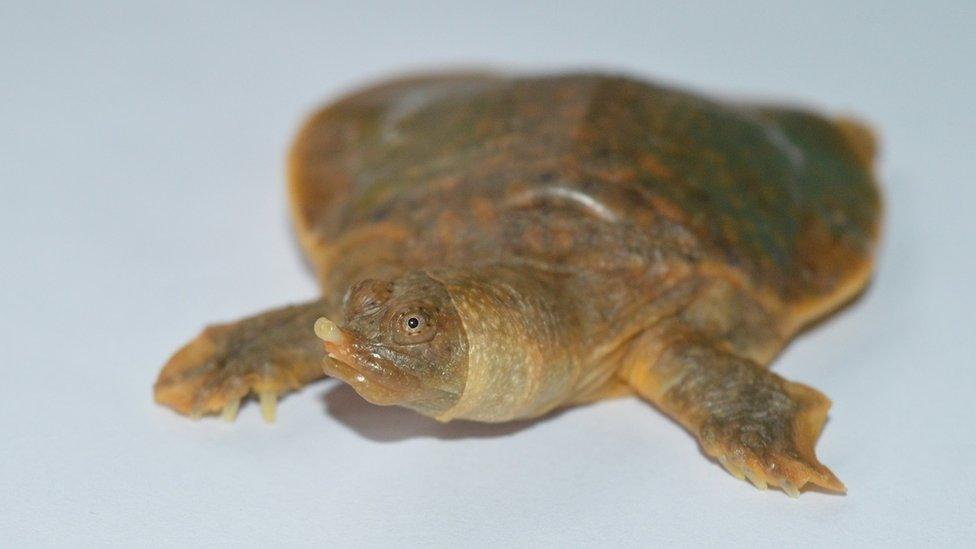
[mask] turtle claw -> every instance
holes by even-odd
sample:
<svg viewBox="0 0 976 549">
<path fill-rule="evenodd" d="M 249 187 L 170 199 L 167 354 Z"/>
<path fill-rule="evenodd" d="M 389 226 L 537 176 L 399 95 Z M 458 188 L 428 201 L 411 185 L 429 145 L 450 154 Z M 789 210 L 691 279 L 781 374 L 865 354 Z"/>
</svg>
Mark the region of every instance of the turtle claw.
<svg viewBox="0 0 976 549">
<path fill-rule="evenodd" d="M 274 392 L 266 391 L 258 392 L 261 410 L 261 414 L 264 420 L 269 423 L 275 422 L 277 405 L 277 396 Z"/>
<path fill-rule="evenodd" d="M 740 480 L 747 480 L 761 491 L 771 487 L 778 487 L 789 496 L 795 498 L 799 496 L 803 487 L 809 483 L 831 491 L 845 493 L 846 489 L 833 473 L 819 462 L 809 462 L 804 459 L 778 453 L 761 455 L 739 446 L 722 449 L 714 448 L 707 452 L 714 456 L 727 471 Z"/>
<path fill-rule="evenodd" d="M 237 398 L 232 398 L 223 406 L 221 414 L 224 420 L 228 422 L 232 422 L 236 419 L 238 412 L 240 404 L 241 399 Z"/>
<path fill-rule="evenodd" d="M 803 486 L 810 483 L 835 491 L 844 492 L 843 485 L 824 467 L 818 464 L 819 469 L 815 469 L 811 466 L 795 459 L 782 456 L 771 456 L 761 457 L 744 452 L 739 448 L 731 452 L 715 456 L 721 465 L 731 474 L 740 480 L 747 480 L 758 489 L 766 490 L 770 487 L 777 487 L 792 498 L 798 498 Z"/>
<path fill-rule="evenodd" d="M 718 459 L 722 466 L 732 475 L 739 480 L 745 480 L 744 472 L 736 465 L 732 463 L 729 459 L 724 456 L 719 456 Z"/>
<path fill-rule="evenodd" d="M 768 487 L 767 483 L 764 479 L 754 472 L 746 468 L 745 474 L 749 481 L 758 489 L 762 490 L 766 490 Z"/>
</svg>

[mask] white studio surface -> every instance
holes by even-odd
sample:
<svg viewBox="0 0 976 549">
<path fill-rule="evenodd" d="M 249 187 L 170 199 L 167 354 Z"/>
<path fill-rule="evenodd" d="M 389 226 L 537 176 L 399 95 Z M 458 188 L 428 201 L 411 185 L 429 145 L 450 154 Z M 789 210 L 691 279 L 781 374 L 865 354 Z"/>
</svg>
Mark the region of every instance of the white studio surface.
<svg viewBox="0 0 976 549">
<path fill-rule="evenodd" d="M 974 158 L 976 143 L 976 3 L 960 2 L 744 2 L 599 4 L 502 2 L 397 4 L 343 2 L 309 5 L 262 2 L 2 2 L 0 13 L 0 546 L 61 546 L 533 546 L 973 546 L 976 542 L 976 408 Z M 251 402 L 232 425 L 215 418 L 192 422 L 152 403 L 151 385 L 164 359 L 205 324 L 312 297 L 317 290 L 291 234 L 284 189 L 284 153 L 302 116 L 324 101 L 374 78 L 425 67 L 473 63 L 523 70 L 608 68 L 723 95 L 780 99 L 863 116 L 884 139 L 881 173 L 887 204 L 885 239 L 875 282 L 861 301 L 801 337 L 778 359 L 777 372 L 820 389 L 835 401 L 818 453 L 850 488 L 846 497 L 810 492 L 796 500 L 737 481 L 703 456 L 692 437 L 641 401 L 621 400 L 573 409 L 542 421 L 515 425 L 439 424 L 404 410 L 372 407 L 336 381 L 318 383 L 281 401 L 276 425 L 265 425 Z"/>
</svg>

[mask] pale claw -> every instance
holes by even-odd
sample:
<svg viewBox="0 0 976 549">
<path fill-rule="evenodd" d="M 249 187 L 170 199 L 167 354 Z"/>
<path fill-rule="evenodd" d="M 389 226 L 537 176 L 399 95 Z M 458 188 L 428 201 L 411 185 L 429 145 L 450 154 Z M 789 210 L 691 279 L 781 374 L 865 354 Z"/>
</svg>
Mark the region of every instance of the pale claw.
<svg viewBox="0 0 976 549">
<path fill-rule="evenodd" d="M 232 422 L 235 420 L 238 412 L 240 403 L 240 399 L 232 399 L 222 408 L 222 416 L 225 421 Z"/>
<path fill-rule="evenodd" d="M 720 456 L 718 459 L 719 461 L 728 472 L 736 478 L 740 480 L 745 480 L 745 477 L 742 472 L 740 468 L 733 464 L 724 456 Z"/>
<path fill-rule="evenodd" d="M 747 468 L 744 472 L 749 481 L 757 488 L 761 490 L 767 490 L 767 485 L 766 481 L 748 469 Z"/>
<path fill-rule="evenodd" d="M 794 484 L 787 480 L 783 480 L 780 485 L 783 491 L 788 495 L 793 498 L 798 498 L 800 494 L 798 488 Z"/>
<path fill-rule="evenodd" d="M 262 416 L 265 421 L 271 423 L 275 421 L 276 415 L 276 409 L 277 397 L 275 393 L 271 392 L 259 392 L 259 398 Z"/>
</svg>

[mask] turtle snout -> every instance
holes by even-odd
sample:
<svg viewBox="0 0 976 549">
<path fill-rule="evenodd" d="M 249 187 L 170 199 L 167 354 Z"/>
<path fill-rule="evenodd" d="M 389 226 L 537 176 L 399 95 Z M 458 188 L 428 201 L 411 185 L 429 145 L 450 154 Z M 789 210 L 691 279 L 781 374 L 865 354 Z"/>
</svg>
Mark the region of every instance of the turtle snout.
<svg viewBox="0 0 976 549">
<path fill-rule="evenodd" d="M 321 317 L 314 323 L 314 331 L 317 336 L 325 342 L 333 344 L 333 345 L 343 343 L 344 335 L 335 322 L 325 317 Z"/>
</svg>

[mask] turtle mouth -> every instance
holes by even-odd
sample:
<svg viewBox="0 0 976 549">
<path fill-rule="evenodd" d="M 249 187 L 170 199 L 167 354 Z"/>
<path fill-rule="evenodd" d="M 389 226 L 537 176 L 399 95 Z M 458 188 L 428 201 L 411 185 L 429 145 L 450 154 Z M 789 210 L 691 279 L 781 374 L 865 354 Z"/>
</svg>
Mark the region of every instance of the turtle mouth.
<svg viewBox="0 0 976 549">
<path fill-rule="evenodd" d="M 316 322 L 315 332 L 322 341 L 329 358 L 323 361 L 323 369 L 327 375 L 338 378 L 348 384 L 367 400 L 375 404 L 384 405 L 400 404 L 408 401 L 421 390 L 420 380 L 415 376 L 405 372 L 396 366 L 392 360 L 386 357 L 379 347 L 362 340 L 354 334 L 340 328 L 330 320 L 322 318 Z"/>
</svg>

